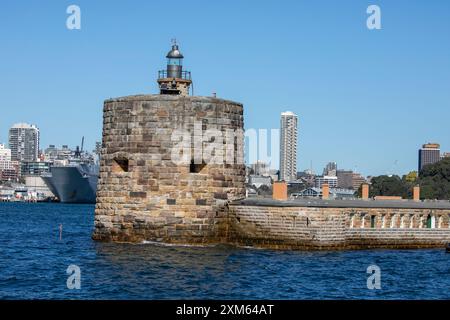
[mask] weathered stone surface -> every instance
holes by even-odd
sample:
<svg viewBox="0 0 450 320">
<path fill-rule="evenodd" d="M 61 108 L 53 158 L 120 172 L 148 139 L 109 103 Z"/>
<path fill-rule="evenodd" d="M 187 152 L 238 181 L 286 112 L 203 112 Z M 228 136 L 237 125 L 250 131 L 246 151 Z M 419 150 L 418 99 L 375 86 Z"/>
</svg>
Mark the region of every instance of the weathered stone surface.
<svg viewBox="0 0 450 320">
<path fill-rule="evenodd" d="M 231 204 L 227 210 L 228 216 L 228 225 L 227 242 L 239 245 L 284 249 L 351 249 L 374 248 L 415 248 L 442 247 L 450 241 L 450 209 L 425 209 L 362 208 L 308 207 L 283 206 L 281 201 L 280 206 Z M 434 224 L 429 229 L 426 222 L 429 217 L 433 219 Z"/>
<path fill-rule="evenodd" d="M 94 239 L 106 241 L 135 241 L 149 240 L 173 242 L 213 242 L 221 238 L 219 225 L 227 220 L 223 218 L 214 220 L 216 211 L 222 207 L 224 200 L 228 201 L 245 197 L 245 168 L 243 164 L 243 152 L 234 154 L 235 161 L 231 164 L 209 164 L 197 166 L 198 172 L 191 173 L 190 163 L 179 165 L 172 161 L 172 147 L 178 142 L 175 138 L 183 136 L 175 130 L 188 130 L 197 137 L 204 134 L 203 130 L 216 130 L 224 135 L 229 130 L 243 130 L 243 105 L 234 102 L 210 97 L 198 97 L 162 95 L 138 95 L 107 100 L 104 104 L 103 131 L 103 144 L 100 168 L 100 177 L 98 185 Z M 213 156 L 224 156 L 228 150 L 238 150 L 243 144 L 243 137 L 239 137 L 231 142 L 208 139 L 214 148 Z M 196 125 L 200 127 L 200 132 L 194 132 Z M 220 194 L 219 200 L 214 198 Z"/>
</svg>

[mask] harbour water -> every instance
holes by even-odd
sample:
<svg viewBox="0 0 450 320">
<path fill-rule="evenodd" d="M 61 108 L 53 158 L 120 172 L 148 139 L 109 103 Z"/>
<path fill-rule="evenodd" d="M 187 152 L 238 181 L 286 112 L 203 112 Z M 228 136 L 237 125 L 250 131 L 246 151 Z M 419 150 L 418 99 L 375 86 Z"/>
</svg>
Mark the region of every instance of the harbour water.
<svg viewBox="0 0 450 320">
<path fill-rule="evenodd" d="M 0 203 L 0 299 L 450 299 L 450 254 L 446 254 L 444 249 L 422 250 L 375 250 L 327 252 L 306 252 L 262 250 L 222 246 L 208 247 L 173 246 L 150 243 L 132 244 L 97 243 L 91 240 L 93 225 L 94 205 L 73 205 L 54 203 Z M 367 268 L 371 265 L 377 265 L 381 271 L 381 290 L 371 290 L 367 289 Z M 81 273 L 81 289 L 67 289 L 67 267 L 73 264 L 79 266 Z M 63 225 L 62 240 L 59 239 L 59 224 Z"/>
</svg>

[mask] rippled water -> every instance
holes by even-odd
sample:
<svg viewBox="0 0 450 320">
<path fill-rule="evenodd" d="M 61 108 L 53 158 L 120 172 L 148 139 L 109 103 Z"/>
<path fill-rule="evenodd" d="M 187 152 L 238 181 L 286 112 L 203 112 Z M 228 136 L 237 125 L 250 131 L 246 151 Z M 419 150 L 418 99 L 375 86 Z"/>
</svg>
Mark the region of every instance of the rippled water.
<svg viewBox="0 0 450 320">
<path fill-rule="evenodd" d="M 97 243 L 91 240 L 94 205 L 0 203 L 0 299 L 7 299 L 450 299 L 450 254 L 446 254 L 443 249 L 431 250 L 390 250 L 323 252 L 303 252 L 242 249 L 223 246 L 209 247 L 165 246 L 150 243 L 144 244 L 121 244 Z M 67 278 L 66 269 L 71 263 L 81 267 L 81 290 L 68 290 L 66 284 Z M 374 264 L 381 268 L 381 290 L 367 290 L 367 267 Z M 63 223 L 63 240 L 59 240 L 59 223 Z"/>
</svg>

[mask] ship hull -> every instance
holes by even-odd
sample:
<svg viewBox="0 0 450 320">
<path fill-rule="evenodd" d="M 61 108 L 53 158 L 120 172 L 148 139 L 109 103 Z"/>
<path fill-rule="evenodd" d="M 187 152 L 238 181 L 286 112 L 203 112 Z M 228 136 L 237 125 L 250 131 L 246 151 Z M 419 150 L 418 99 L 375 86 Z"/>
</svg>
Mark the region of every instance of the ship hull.
<svg viewBox="0 0 450 320">
<path fill-rule="evenodd" d="M 54 195 L 63 203 L 95 203 L 96 199 L 96 188 L 98 179 L 98 175 L 91 172 L 80 166 L 66 166 L 62 167 L 51 167 L 51 175 L 45 176 L 42 177 L 45 182 Z"/>
</svg>

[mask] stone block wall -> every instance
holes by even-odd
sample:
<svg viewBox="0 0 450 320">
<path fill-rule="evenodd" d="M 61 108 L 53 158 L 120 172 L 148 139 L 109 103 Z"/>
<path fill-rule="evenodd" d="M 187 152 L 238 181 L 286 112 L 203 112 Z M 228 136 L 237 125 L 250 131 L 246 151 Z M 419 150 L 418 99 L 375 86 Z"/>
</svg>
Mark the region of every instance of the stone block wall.
<svg viewBox="0 0 450 320">
<path fill-rule="evenodd" d="M 280 249 L 352 249 L 375 248 L 411 248 L 442 247 L 450 241 L 450 210 L 438 209 L 349 208 L 279 206 L 231 204 L 228 210 L 229 227 L 227 237 L 229 242 L 238 245 L 262 247 Z M 426 223 L 429 216 L 433 218 L 434 224 L 429 229 Z"/>
<path fill-rule="evenodd" d="M 219 214 L 220 209 L 225 203 L 245 196 L 245 170 L 243 158 L 243 127 L 243 108 L 242 104 L 216 98 L 162 95 L 142 95 L 107 100 L 104 104 L 103 131 L 103 139 L 95 216 L 95 230 L 93 236 L 94 240 L 136 242 L 144 240 L 172 242 L 200 243 L 221 241 L 224 236 L 223 220 Z M 200 148 L 207 145 L 214 149 L 213 154 L 232 158 L 233 162 L 209 162 L 196 159 L 192 165 L 194 152 L 182 163 L 174 160 L 174 146 L 185 146 L 188 151 L 193 149 L 200 140 Z M 209 130 L 223 133 L 223 140 L 204 135 Z M 225 134 L 230 131 L 236 132 L 236 136 L 231 139 L 225 139 Z M 187 131 L 194 140 L 182 140 Z"/>
</svg>

